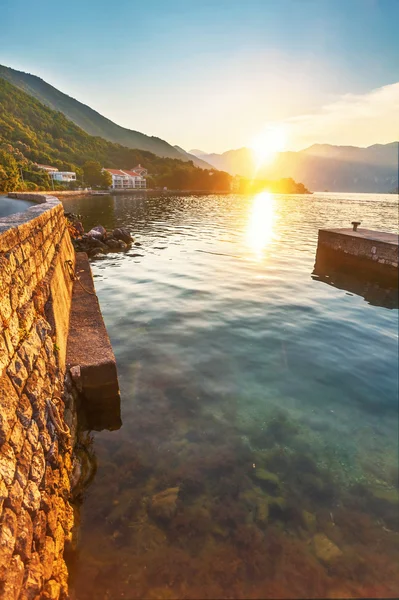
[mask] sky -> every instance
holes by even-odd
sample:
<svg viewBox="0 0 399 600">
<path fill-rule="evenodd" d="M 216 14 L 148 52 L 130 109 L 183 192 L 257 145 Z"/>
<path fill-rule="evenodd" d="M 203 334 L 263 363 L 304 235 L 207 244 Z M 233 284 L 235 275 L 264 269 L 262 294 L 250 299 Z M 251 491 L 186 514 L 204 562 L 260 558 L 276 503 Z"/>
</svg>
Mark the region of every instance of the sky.
<svg viewBox="0 0 399 600">
<path fill-rule="evenodd" d="M 399 139 L 399 0 L 142 0 L 119 0 L 116 4 L 106 0 L 71 0 L 61 5 L 49 0 L 0 0 L 0 63 L 39 76 L 62 91 L 88 105 L 120 125 L 162 138 L 187 150 L 195 148 L 208 152 L 220 152 L 249 145 L 259 132 L 282 126 L 286 134 L 286 149 L 298 150 L 314 143 L 327 143 L 365 146 Z"/>
</svg>

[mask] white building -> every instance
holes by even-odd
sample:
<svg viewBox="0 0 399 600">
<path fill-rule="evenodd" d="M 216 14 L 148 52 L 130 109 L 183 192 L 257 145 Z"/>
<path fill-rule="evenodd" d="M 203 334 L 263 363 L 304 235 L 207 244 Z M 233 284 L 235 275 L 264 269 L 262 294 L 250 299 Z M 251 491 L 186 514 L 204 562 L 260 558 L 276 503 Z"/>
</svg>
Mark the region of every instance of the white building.
<svg viewBox="0 0 399 600">
<path fill-rule="evenodd" d="M 58 171 L 56 172 L 50 172 L 49 174 L 51 178 L 55 181 L 62 182 L 60 183 L 65 183 L 73 181 L 76 181 L 76 173 L 74 172 L 62 172 Z"/>
<path fill-rule="evenodd" d="M 49 175 L 52 180 L 63 183 L 67 183 L 72 181 L 76 181 L 76 172 L 64 172 L 58 171 L 58 169 L 54 167 L 47 165 L 37 164 L 36 162 L 36 166 L 42 170 L 46 171 Z"/>
<path fill-rule="evenodd" d="M 146 189 L 146 180 L 144 176 L 136 171 L 111 169 L 106 168 L 104 170 L 110 173 L 112 177 L 111 189 Z M 147 170 L 140 167 L 141 171 L 147 174 Z"/>
<path fill-rule="evenodd" d="M 139 164 L 131 170 L 137 173 L 142 177 L 146 177 L 148 174 L 148 170 Z"/>
</svg>

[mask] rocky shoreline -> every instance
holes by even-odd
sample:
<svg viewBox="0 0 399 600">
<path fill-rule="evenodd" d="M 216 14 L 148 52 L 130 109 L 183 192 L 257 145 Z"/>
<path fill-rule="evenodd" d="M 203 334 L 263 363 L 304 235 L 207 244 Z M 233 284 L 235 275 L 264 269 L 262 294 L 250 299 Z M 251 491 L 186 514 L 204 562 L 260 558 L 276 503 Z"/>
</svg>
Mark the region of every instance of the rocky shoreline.
<svg viewBox="0 0 399 600">
<path fill-rule="evenodd" d="M 74 248 L 76 252 L 85 252 L 91 258 L 112 252 L 127 251 L 132 245 L 141 246 L 141 243 L 135 242 L 129 231 L 125 228 L 116 228 L 111 232 L 107 231 L 101 224 L 94 227 L 86 233 L 78 215 L 69 212 L 65 213 L 68 223 L 68 227 Z"/>
</svg>

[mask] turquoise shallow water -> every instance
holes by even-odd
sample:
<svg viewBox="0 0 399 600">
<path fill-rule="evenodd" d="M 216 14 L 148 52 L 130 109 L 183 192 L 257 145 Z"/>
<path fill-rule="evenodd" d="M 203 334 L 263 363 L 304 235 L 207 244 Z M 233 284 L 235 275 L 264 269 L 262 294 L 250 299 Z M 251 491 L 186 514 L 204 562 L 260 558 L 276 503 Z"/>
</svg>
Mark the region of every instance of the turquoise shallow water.
<svg viewBox="0 0 399 600">
<path fill-rule="evenodd" d="M 332 277 L 329 284 L 312 275 L 319 227 L 349 227 L 351 220 L 360 220 L 365 227 L 395 232 L 398 224 L 398 198 L 392 195 L 315 194 L 311 196 L 281 196 L 264 193 L 254 196 L 102 197 L 63 201 L 66 209 L 81 214 L 86 229 L 100 223 L 106 227 L 127 226 L 142 245 L 92 262 L 96 289 L 117 360 L 121 390 L 122 429 L 93 433 L 93 446 L 98 462 L 97 474 L 82 502 L 80 543 L 70 571 L 76 598 L 221 598 L 394 596 L 398 583 L 395 565 L 397 559 L 398 331 L 397 292 L 366 283 Z M 170 511 L 162 515 L 154 508 L 165 490 Z"/>
</svg>

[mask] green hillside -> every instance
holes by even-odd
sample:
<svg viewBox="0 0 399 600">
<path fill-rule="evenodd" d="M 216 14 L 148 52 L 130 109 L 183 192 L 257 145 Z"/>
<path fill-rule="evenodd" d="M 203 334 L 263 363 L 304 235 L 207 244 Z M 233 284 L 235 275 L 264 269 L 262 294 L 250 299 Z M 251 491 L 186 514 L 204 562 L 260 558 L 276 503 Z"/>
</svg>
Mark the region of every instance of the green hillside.
<svg viewBox="0 0 399 600">
<path fill-rule="evenodd" d="M 170 158 L 162 158 L 150 152 L 125 147 L 88 134 L 68 119 L 60 112 L 52 110 L 4 79 L 0 77 L 0 190 L 7 191 L 20 185 L 18 171 L 21 167 L 25 182 L 30 182 L 31 189 L 49 187 L 48 176 L 36 168 L 33 163 L 51 164 L 62 170 L 77 171 L 78 178 L 82 176 L 82 168 L 85 162 L 91 160 L 98 161 L 101 165 L 112 168 L 129 169 L 140 163 L 147 167 L 152 177 L 148 184 L 183 189 L 188 188 L 200 190 L 229 190 L 230 175 L 216 170 L 204 170 L 194 166 L 193 163 Z"/>
<path fill-rule="evenodd" d="M 157 137 L 151 137 L 139 132 L 122 127 L 109 120 L 88 106 L 65 94 L 47 83 L 37 76 L 19 71 L 0 65 L 0 78 L 5 79 L 43 104 L 54 110 L 61 112 L 70 120 L 90 135 L 99 136 L 107 140 L 127 147 L 151 152 L 162 157 L 174 158 L 185 161 L 191 160 L 198 166 L 202 168 L 212 168 L 209 164 L 174 147 L 165 141 Z"/>
</svg>

